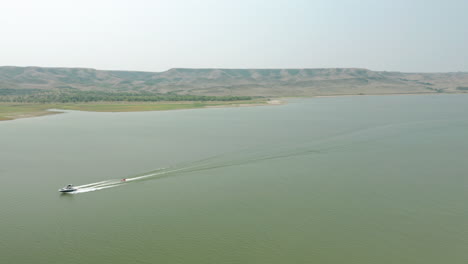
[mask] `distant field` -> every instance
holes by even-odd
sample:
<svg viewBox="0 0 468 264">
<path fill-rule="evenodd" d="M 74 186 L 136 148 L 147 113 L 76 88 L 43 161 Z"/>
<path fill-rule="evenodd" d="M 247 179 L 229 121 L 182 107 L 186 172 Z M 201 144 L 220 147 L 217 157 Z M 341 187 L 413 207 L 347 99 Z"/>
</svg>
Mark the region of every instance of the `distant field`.
<svg viewBox="0 0 468 264">
<path fill-rule="evenodd" d="M 47 111 L 47 109 L 56 109 L 75 110 L 101 112 L 122 112 L 145 111 L 161 111 L 166 110 L 189 109 L 209 107 L 238 106 L 259 105 L 266 104 L 267 100 L 263 99 L 261 100 L 235 101 L 223 102 L 212 101 L 208 102 L 169 102 L 147 103 L 142 103 L 106 102 L 102 103 L 54 104 L 6 103 L 0 103 L 0 120 L 10 120 L 20 118 L 33 117 L 58 113 Z"/>
<path fill-rule="evenodd" d="M 22 104 L 14 103 L 16 104 L 6 103 L 0 103 L 0 120 L 8 120 L 20 118 L 39 116 L 51 114 L 55 114 L 46 110 L 48 109 L 54 108 L 54 105 L 38 104 Z"/>
</svg>

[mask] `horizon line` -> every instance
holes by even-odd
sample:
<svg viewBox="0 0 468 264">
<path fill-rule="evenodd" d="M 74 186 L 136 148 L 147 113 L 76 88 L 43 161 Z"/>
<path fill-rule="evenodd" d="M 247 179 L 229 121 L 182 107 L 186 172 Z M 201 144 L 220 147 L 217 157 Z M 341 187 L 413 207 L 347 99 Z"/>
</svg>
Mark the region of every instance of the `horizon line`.
<svg viewBox="0 0 468 264">
<path fill-rule="evenodd" d="M 439 71 L 435 72 L 425 72 L 411 71 L 407 72 L 401 71 L 379 70 L 374 70 L 366 68 L 358 67 L 328 67 L 310 68 L 306 67 L 298 68 L 261 68 L 236 68 L 222 67 L 218 68 L 214 67 L 202 67 L 198 68 L 194 67 L 175 67 L 162 71 L 156 71 L 134 70 L 118 70 L 98 69 L 90 67 L 70 67 L 48 66 L 25 66 L 5 65 L 1 65 L 0 68 L 8 68 L 6 67 L 15 68 L 39 68 L 62 69 L 82 69 L 100 71 L 107 71 L 134 72 L 157 73 L 161 73 L 179 69 L 202 70 L 307 70 L 309 69 L 313 70 L 324 69 L 348 69 L 365 70 L 375 72 L 383 72 L 406 73 L 416 73 L 421 74 L 428 73 L 426 74 L 449 73 L 468 73 L 468 71 L 451 71 L 443 72 Z"/>
</svg>

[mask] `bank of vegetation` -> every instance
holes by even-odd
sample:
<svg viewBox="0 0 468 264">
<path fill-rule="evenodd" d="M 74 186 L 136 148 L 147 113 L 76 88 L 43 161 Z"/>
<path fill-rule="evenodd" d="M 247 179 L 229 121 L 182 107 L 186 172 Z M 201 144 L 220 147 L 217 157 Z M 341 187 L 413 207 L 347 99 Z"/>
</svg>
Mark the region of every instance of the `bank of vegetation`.
<svg viewBox="0 0 468 264">
<path fill-rule="evenodd" d="M 258 105 L 265 104 L 268 99 L 246 96 L 210 96 L 188 95 L 180 95 L 172 93 L 163 94 L 144 92 L 113 92 L 91 91 L 80 91 L 76 90 L 66 91 L 45 91 L 37 89 L 0 89 L 0 120 L 7 120 L 52 114 L 58 112 L 51 112 L 47 109 L 60 109 L 105 112 L 157 111 L 165 110 L 188 109 L 210 107 Z"/>
<path fill-rule="evenodd" d="M 93 91 L 81 91 L 77 90 L 65 91 L 43 91 L 32 89 L 25 90 L 21 89 L 0 89 L 0 102 L 31 103 L 77 103 L 100 102 L 165 102 L 169 101 L 173 102 L 188 101 L 197 102 L 218 101 L 222 102 L 231 101 L 245 101 L 254 99 L 250 96 L 216 96 L 194 95 L 182 95 L 171 93 L 162 94 L 158 93 L 142 92 L 115 92 Z"/>
</svg>

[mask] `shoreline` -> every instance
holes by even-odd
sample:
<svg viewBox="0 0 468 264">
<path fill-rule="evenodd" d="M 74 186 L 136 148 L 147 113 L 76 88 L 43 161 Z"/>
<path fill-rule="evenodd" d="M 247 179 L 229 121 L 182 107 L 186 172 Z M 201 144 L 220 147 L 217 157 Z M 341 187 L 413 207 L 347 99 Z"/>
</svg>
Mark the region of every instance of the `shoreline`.
<svg viewBox="0 0 468 264">
<path fill-rule="evenodd" d="M 468 94 L 468 93 L 464 92 L 449 92 L 439 93 L 431 92 L 429 93 L 421 92 L 419 93 L 389 93 L 363 94 L 350 94 L 330 95 L 321 95 L 313 96 L 310 98 L 315 98 L 336 97 L 343 97 L 362 96 L 391 96 L 412 95 L 449 95 Z M 299 98 L 309 98 L 307 97 L 296 97 Z"/>
<path fill-rule="evenodd" d="M 235 107 L 248 107 L 261 106 L 280 105 L 286 102 L 277 98 L 273 99 L 267 99 L 247 101 L 222 101 L 200 102 L 186 101 L 188 102 L 101 102 L 97 103 L 55 104 L 14 103 L 0 102 L 0 121 L 7 121 L 57 114 L 61 114 L 60 110 L 68 110 L 94 112 L 135 112 L 158 111 L 168 111 L 194 109 L 220 108 Z"/>
<path fill-rule="evenodd" d="M 244 101 L 220 101 L 200 102 L 188 101 L 166 102 L 109 102 L 87 103 L 74 103 L 76 104 L 64 103 L 37 104 L 31 103 L 16 103 L 0 102 L 0 121 L 9 121 L 19 119 L 30 118 L 64 113 L 59 111 L 50 111 L 50 109 L 56 109 L 95 112 L 134 112 L 157 111 L 168 111 L 190 109 L 203 109 L 216 108 L 239 107 L 273 106 L 286 104 L 288 99 L 323 98 L 341 97 L 362 96 L 390 96 L 413 95 L 445 95 L 468 94 L 468 93 L 408 93 L 352 94 L 322 95 L 309 96 L 273 97 L 260 100 Z"/>
</svg>

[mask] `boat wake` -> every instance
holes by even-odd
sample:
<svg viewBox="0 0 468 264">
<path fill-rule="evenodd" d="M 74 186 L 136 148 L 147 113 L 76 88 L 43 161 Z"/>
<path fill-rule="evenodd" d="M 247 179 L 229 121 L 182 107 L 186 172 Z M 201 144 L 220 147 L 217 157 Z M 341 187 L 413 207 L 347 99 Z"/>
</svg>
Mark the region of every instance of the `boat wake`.
<svg viewBox="0 0 468 264">
<path fill-rule="evenodd" d="M 290 144 L 283 146 L 279 145 L 275 145 L 273 151 L 271 145 L 264 148 L 257 146 L 253 149 L 244 149 L 237 152 L 226 153 L 187 163 L 181 164 L 168 168 L 163 168 L 137 175 L 128 178 L 107 180 L 78 186 L 75 186 L 76 190 L 68 193 L 73 194 L 85 193 L 123 186 L 127 184 L 173 176 L 193 172 L 202 171 L 235 166 L 286 158 L 291 158 L 301 156 L 314 156 L 325 155 L 329 152 L 338 151 L 352 151 L 358 145 L 375 141 L 401 133 L 408 133 L 415 124 L 413 123 L 403 123 L 399 124 L 391 124 L 359 129 L 352 131 L 348 131 L 308 142 L 303 142 L 295 146 Z"/>
<path fill-rule="evenodd" d="M 163 168 L 159 169 L 140 175 L 133 177 L 121 179 L 115 179 L 86 184 L 73 187 L 77 189 L 72 192 L 67 192 L 70 194 L 76 194 L 85 193 L 102 190 L 122 186 L 133 182 L 140 181 L 151 178 L 156 178 L 159 176 L 164 176 L 173 173 L 185 170 L 193 169 L 195 167 L 183 167 L 185 168 L 171 169 Z"/>
<path fill-rule="evenodd" d="M 119 186 L 122 183 L 118 180 L 106 180 L 108 181 L 103 181 L 84 185 L 76 186 L 75 187 L 77 190 L 69 193 L 74 194 L 83 193 L 95 191 L 106 189 Z"/>
</svg>

